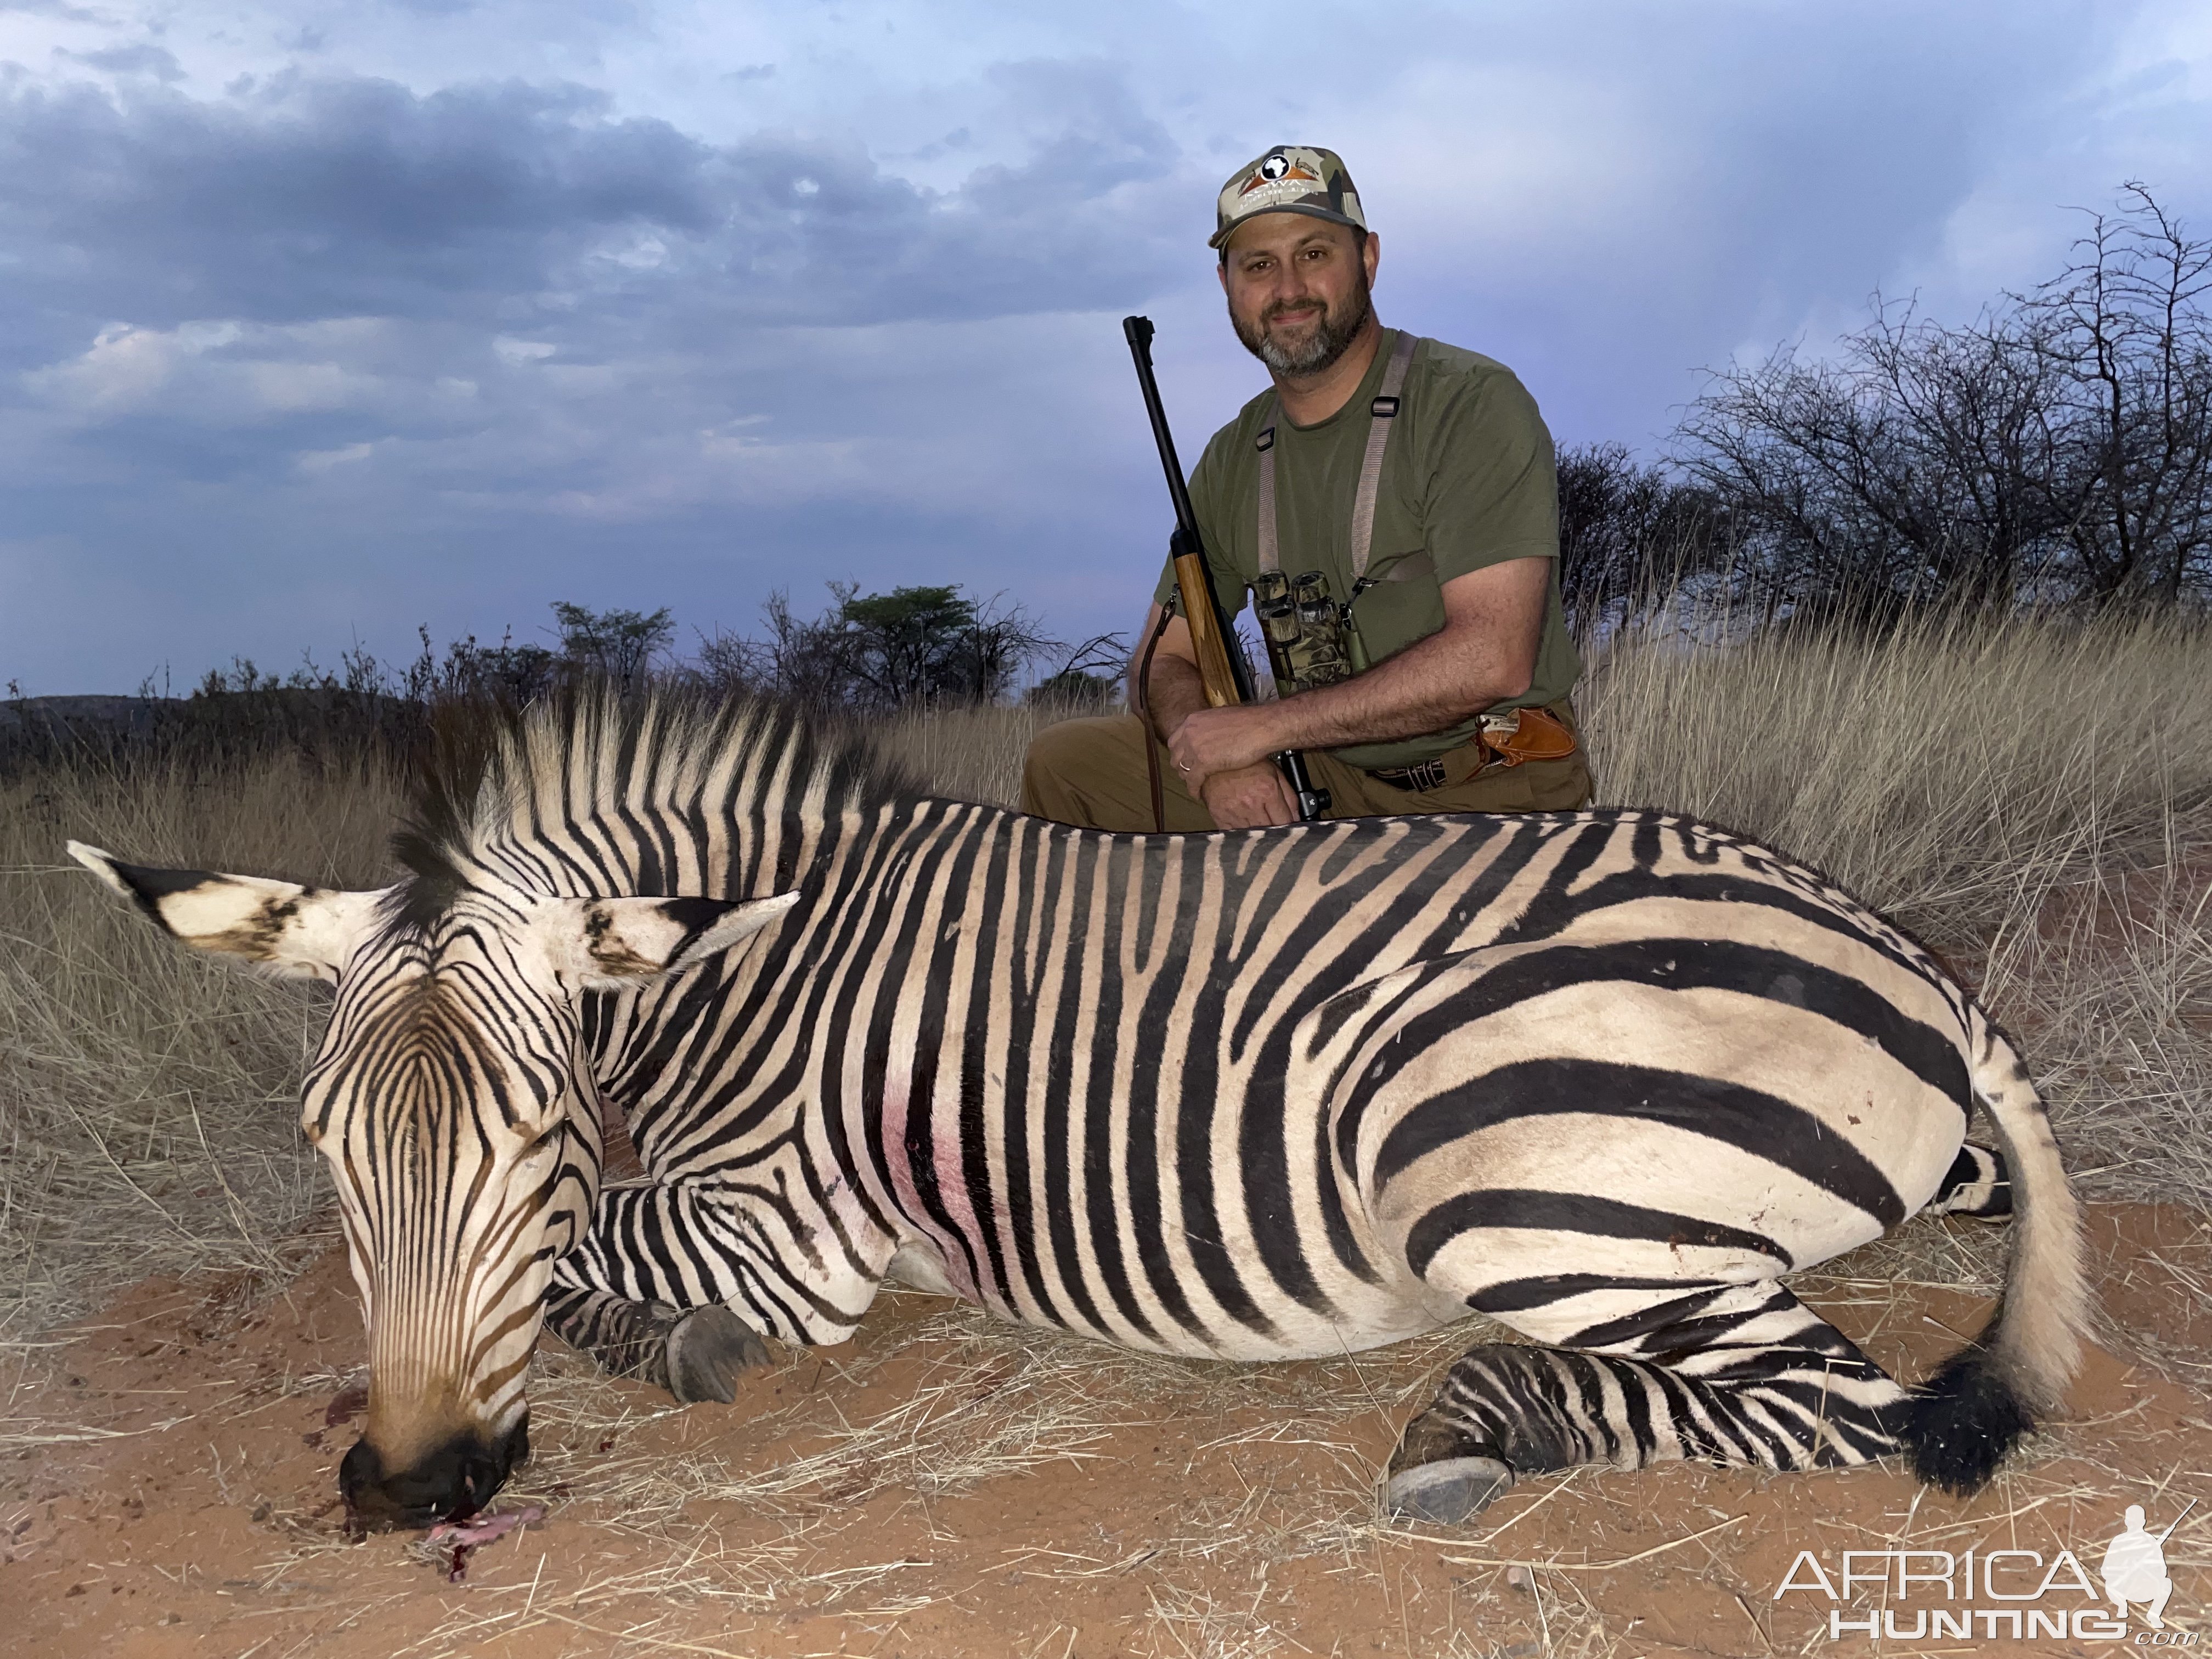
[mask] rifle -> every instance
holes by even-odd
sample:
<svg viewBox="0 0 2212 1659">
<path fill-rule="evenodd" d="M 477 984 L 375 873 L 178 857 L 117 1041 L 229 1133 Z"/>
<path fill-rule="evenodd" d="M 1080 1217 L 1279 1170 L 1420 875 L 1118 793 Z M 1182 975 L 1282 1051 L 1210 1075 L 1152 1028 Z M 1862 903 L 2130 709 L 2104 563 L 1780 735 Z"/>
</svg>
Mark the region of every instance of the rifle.
<svg viewBox="0 0 2212 1659">
<path fill-rule="evenodd" d="M 1167 483 L 1176 523 L 1169 545 L 1179 592 L 1209 707 L 1237 706 L 1255 701 L 1243 654 L 1229 648 L 1229 627 L 1218 607 L 1206 570 L 1202 540 L 1155 379 L 1150 350 L 1155 328 L 1146 317 L 1125 317 L 1124 327 Z M 1318 820 L 1330 809 L 1329 793 L 1312 782 L 1301 752 L 1288 750 L 1275 757 L 1292 793 L 1301 821 Z"/>
</svg>

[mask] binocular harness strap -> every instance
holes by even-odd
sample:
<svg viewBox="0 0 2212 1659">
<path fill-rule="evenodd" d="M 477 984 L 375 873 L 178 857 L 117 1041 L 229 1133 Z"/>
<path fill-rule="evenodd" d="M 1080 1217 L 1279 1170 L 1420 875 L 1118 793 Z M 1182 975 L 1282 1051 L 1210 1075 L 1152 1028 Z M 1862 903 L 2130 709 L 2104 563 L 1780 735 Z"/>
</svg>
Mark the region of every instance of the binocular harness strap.
<svg viewBox="0 0 2212 1659">
<path fill-rule="evenodd" d="M 1401 332 L 1386 366 L 1379 392 L 1370 404 L 1370 424 L 1356 493 L 1352 526 L 1352 570 L 1355 586 L 1364 579 L 1370 551 L 1376 506 L 1391 424 L 1400 410 L 1403 384 L 1419 338 L 1408 332 Z M 1258 522 L 1258 569 L 1263 573 L 1280 570 L 1275 491 L 1275 426 L 1279 404 L 1271 400 L 1267 425 L 1255 440 L 1260 456 L 1257 495 Z"/>
</svg>

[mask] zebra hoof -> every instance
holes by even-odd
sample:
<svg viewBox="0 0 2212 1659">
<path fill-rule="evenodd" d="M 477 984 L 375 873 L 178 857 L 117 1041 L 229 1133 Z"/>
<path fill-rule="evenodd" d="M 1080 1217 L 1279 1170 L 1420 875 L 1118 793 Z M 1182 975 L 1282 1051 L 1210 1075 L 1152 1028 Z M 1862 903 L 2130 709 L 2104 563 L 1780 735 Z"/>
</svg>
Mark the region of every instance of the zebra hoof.
<svg viewBox="0 0 2212 1659">
<path fill-rule="evenodd" d="M 1386 1505 L 1394 1519 L 1440 1525 L 1457 1525 L 1466 1521 L 1504 1495 L 1514 1485 L 1515 1474 L 1501 1459 L 1485 1455 L 1467 1455 L 1415 1465 L 1392 1472 L 1386 1489 Z"/>
<path fill-rule="evenodd" d="M 726 1404 L 735 1401 L 734 1379 L 743 1371 L 769 1364 L 769 1355 L 762 1339 L 725 1306 L 711 1305 L 693 1310 L 677 1322 L 666 1336 L 666 1361 L 670 1390 L 678 1402 L 687 1404 L 709 1401 Z"/>
</svg>

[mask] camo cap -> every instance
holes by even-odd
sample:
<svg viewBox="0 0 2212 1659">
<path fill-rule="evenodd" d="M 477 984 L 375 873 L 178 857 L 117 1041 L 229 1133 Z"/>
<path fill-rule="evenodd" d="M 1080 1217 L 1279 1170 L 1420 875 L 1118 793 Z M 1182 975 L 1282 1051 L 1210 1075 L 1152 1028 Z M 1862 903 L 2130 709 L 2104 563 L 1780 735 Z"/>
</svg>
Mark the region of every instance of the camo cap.
<svg viewBox="0 0 2212 1659">
<path fill-rule="evenodd" d="M 1327 220 L 1364 232 L 1368 229 L 1358 196 L 1342 160 L 1333 151 L 1320 147 L 1277 146 L 1242 168 L 1227 181 L 1218 198 L 1218 228 L 1207 246 L 1220 250 L 1237 227 L 1249 219 L 1267 212 L 1291 212 Z"/>
</svg>

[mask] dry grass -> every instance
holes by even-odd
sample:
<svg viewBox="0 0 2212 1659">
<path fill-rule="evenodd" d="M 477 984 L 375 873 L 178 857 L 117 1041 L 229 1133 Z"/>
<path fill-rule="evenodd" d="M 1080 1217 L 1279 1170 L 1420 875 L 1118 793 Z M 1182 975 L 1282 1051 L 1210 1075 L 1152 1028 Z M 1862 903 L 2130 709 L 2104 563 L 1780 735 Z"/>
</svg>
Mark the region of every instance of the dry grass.
<svg viewBox="0 0 2212 1659">
<path fill-rule="evenodd" d="M 62 855 L 65 839 L 84 838 L 146 863 L 229 868 L 359 885 L 380 881 L 397 790 L 378 769 L 318 774 L 274 763 L 236 774 L 137 775 L 64 771 L 0 787 L 0 1346 L 24 1342 L 107 1291 L 147 1275 L 270 1267 L 273 1249 L 322 1200 L 324 1177 L 296 1129 L 299 1072 L 320 1027 L 325 998 L 228 970 L 181 953 Z"/>
<path fill-rule="evenodd" d="M 1024 1473 L 1126 1458 L 1152 1443 L 1187 1477 L 1206 1469 L 1173 1516 L 1100 1534 L 1089 1548 L 1009 1542 L 990 1568 L 1079 1591 L 1121 1582 L 1145 1597 L 1149 1617 L 1120 1651 L 1212 1658 L 1284 1651 L 1269 1570 L 1310 1557 L 1360 1572 L 1371 1555 L 1407 1541 L 1378 1516 L 1372 1460 L 1350 1440 L 1363 1426 L 1379 1442 L 1469 1338 L 1466 1328 L 1434 1334 L 1379 1355 L 1278 1365 L 1226 1366 L 1124 1352 L 998 1323 L 980 1310 L 888 1287 L 871 1323 L 897 1328 L 889 1342 L 786 1355 L 779 1404 L 746 1412 L 742 1436 L 702 1438 L 673 1456 L 654 1427 L 681 1423 L 681 1409 L 605 1376 L 583 1358 L 549 1344 L 532 1378 L 533 1457 L 502 1500 L 557 1502 L 624 1553 L 617 1570 L 548 1587 L 535 1606 L 538 1618 L 651 1636 L 639 1609 L 654 1604 L 674 1635 L 690 1608 L 889 1621 L 960 1595 L 976 1569 L 947 1574 L 932 1548 L 972 1541 L 929 1525 L 898 1554 L 874 1537 L 871 1517 L 898 1517 Z M 1222 1455 L 1258 1454 L 1239 1474 L 1294 1455 L 1302 1470 L 1297 1482 L 1218 1483 Z M 465 1653 L 491 1631 L 479 1613 L 458 1615 L 421 1647 L 425 1654 Z M 310 1532 L 267 1572 L 278 1577 L 341 1545 Z M 763 1459 L 762 1445 L 797 1449 Z M 1036 1651 L 1062 1652 L 1048 1637 Z"/>
<path fill-rule="evenodd" d="M 1603 804 L 1666 807 L 1747 832 L 1826 872 L 1876 908 L 1934 934 L 1976 938 L 2035 902 L 2052 884 L 2166 854 L 2177 826 L 2205 836 L 2212 790 L 2212 634 L 2185 619 L 2116 617 L 2100 621 L 1911 622 L 1879 640 L 1771 636 L 1721 649 L 1630 635 L 1601 656 L 1580 696 Z"/>
<path fill-rule="evenodd" d="M 1066 716 L 1065 712 L 1028 706 L 955 708 L 890 720 L 877 729 L 878 748 L 933 790 L 948 798 L 1008 805 L 1018 804 L 1023 756 L 1032 736 L 1044 726 Z"/>
<path fill-rule="evenodd" d="M 1919 629 L 1880 644 L 1778 640 L 1718 649 L 1626 637 L 1598 664 L 1582 701 L 1606 800 L 1665 806 L 1729 823 L 1825 868 L 1949 953 L 2023 1039 L 2089 1187 L 2201 1205 L 2212 1179 L 2212 655 L 2197 633 L 2170 623 Z M 939 1593 L 928 1571 L 838 1534 L 856 1509 L 887 1493 L 922 1504 L 1030 1470 L 1082 1465 L 1134 1425 L 1175 1422 L 1181 1452 L 1297 1437 L 1333 1473 L 1300 1491 L 1210 1492 L 1139 1540 L 1022 1565 L 1026 1573 L 1078 1580 L 1141 1573 L 1152 1603 L 1131 1651 L 1221 1656 L 1279 1651 L 1269 1564 L 1317 1558 L 1376 1575 L 1419 1540 L 1379 1525 L 1370 1458 L 1336 1438 L 1363 1421 L 1400 1419 L 1474 1333 L 1462 1327 L 1382 1354 L 1303 1366 L 1226 1368 L 1115 1353 L 953 1310 L 915 1319 L 906 1338 L 858 1362 L 833 1352 L 789 1362 L 831 1367 L 829 1386 L 760 1417 L 747 1443 L 805 1429 L 789 1457 L 631 1451 L 632 1430 L 664 1413 L 570 1354 L 544 1354 L 532 1389 L 538 1450 L 515 1496 L 554 1497 L 648 1550 L 606 1579 L 548 1592 L 520 1620 L 623 1635 L 641 1652 L 660 1642 L 638 1597 L 761 1610 L 804 1605 L 890 1620 Z M 149 862 L 216 866 L 363 885 L 380 879 L 395 788 L 373 768 L 339 776 L 275 764 L 224 779 L 58 775 L 0 793 L 0 1250 L 16 1269 L 0 1287 L 0 1340 L 20 1344 L 145 1273 L 281 1268 L 278 1244 L 316 1209 L 325 1179 L 293 1128 L 298 1071 L 319 1018 L 319 999 L 185 959 L 59 855 L 72 835 Z M 950 795 L 1010 802 L 1036 711 L 986 709 L 899 722 L 881 732 L 883 747 Z M 1899 1282 L 1993 1289 L 2003 1230 L 1925 1226 L 1833 1263 L 1814 1291 L 1829 1301 L 1893 1298 Z M 1453 1540 L 1477 1595 L 1538 1614 L 1552 1652 L 1624 1652 L 1567 1562 L 1509 1589 L 1480 1534 Z M 778 1519 L 776 1539 L 731 1547 L 710 1517 L 736 1512 Z M 477 1628 L 456 1624 L 422 1650 L 465 1650 Z M 271 1576 L 331 1545 L 306 1530 Z M 823 1399 L 874 1403 L 823 1421 Z"/>
</svg>

